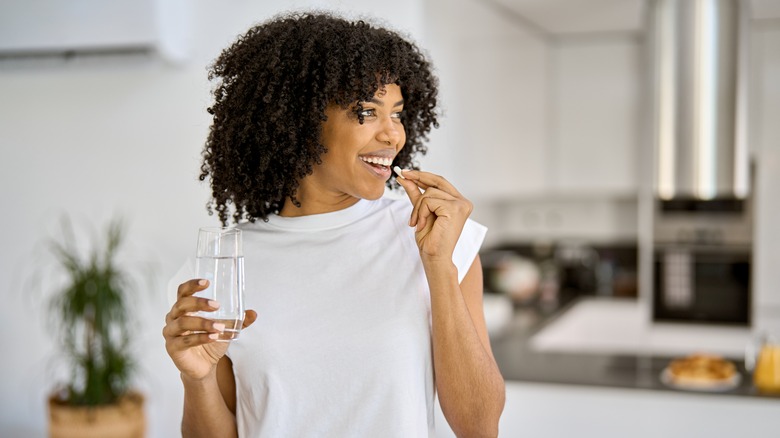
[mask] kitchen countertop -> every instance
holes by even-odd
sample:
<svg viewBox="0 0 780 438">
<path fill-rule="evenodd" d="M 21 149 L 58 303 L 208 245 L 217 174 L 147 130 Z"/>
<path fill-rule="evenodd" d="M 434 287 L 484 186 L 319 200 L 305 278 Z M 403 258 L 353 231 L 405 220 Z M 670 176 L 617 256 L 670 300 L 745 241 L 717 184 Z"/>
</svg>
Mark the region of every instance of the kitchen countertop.
<svg viewBox="0 0 780 438">
<path fill-rule="evenodd" d="M 740 383 L 735 388 L 723 391 L 690 391 L 670 387 L 661 382 L 660 375 L 669 362 L 674 357 L 661 355 L 606 354 L 577 352 L 541 351 L 531 348 L 530 338 L 578 302 L 574 300 L 554 311 L 543 312 L 533 307 L 524 307 L 516 308 L 509 324 L 500 332 L 491 337 L 491 345 L 498 365 L 506 381 L 513 381 L 624 388 L 685 393 L 710 394 L 715 397 L 722 396 L 736 396 L 772 399 L 780 401 L 780 396 L 759 394 L 753 386 L 750 375 L 745 369 L 743 360 L 733 360 L 741 375 Z"/>
</svg>

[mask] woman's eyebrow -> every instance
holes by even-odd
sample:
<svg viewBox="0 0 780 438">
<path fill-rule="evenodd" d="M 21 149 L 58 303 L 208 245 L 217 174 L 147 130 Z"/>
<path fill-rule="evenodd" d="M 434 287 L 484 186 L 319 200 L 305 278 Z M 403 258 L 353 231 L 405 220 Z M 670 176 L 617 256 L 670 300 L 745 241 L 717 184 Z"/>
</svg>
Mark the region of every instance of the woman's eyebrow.
<svg viewBox="0 0 780 438">
<path fill-rule="evenodd" d="M 380 106 L 383 106 L 383 102 L 378 99 L 374 98 L 373 98 L 369 101 L 372 103 L 376 104 Z M 404 100 L 402 99 L 394 104 L 393 107 L 401 106 L 404 104 Z"/>
</svg>

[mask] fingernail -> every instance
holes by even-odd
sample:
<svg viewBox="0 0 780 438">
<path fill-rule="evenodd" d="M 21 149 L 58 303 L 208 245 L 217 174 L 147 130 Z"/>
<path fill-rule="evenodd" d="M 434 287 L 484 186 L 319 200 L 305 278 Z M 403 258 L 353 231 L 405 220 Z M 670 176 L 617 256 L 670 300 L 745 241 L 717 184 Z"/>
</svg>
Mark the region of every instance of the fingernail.
<svg viewBox="0 0 780 438">
<path fill-rule="evenodd" d="M 205 279 L 202 279 L 198 281 L 198 285 L 203 286 L 205 286 L 207 282 Z"/>
<path fill-rule="evenodd" d="M 220 331 L 224 331 L 225 327 L 225 324 L 221 323 L 214 323 L 213 325 L 213 329 L 222 332 Z"/>
<path fill-rule="evenodd" d="M 209 300 L 208 303 L 209 306 L 215 309 L 220 307 L 220 304 L 216 301 L 213 300 Z"/>
<path fill-rule="evenodd" d="M 219 339 L 218 338 L 219 334 L 215 333 L 211 333 L 213 334 L 209 334 L 208 337 L 213 340 Z"/>
<path fill-rule="evenodd" d="M 398 176 L 402 179 L 406 179 L 403 175 L 404 170 L 403 170 L 398 166 L 397 165 L 393 167 L 393 169 Z"/>
</svg>

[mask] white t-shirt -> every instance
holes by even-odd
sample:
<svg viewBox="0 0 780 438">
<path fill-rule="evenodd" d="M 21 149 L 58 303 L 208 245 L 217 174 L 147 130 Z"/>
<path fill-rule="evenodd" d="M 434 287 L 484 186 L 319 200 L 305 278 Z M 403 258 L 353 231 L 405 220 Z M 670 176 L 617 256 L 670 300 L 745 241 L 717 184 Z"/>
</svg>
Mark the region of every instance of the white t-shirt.
<svg viewBox="0 0 780 438">
<path fill-rule="evenodd" d="M 258 312 L 258 320 L 231 343 L 227 354 L 232 360 L 236 382 L 238 432 L 241 437 L 419 437 L 434 436 L 434 387 L 430 327 L 430 294 L 412 229 L 408 224 L 412 209 L 409 200 L 384 198 L 376 201 L 361 200 L 353 206 L 336 212 L 295 218 L 272 216 L 269 221 L 243 224 L 246 307 Z M 460 282 L 475 259 L 487 228 L 469 219 L 452 255 Z"/>
</svg>

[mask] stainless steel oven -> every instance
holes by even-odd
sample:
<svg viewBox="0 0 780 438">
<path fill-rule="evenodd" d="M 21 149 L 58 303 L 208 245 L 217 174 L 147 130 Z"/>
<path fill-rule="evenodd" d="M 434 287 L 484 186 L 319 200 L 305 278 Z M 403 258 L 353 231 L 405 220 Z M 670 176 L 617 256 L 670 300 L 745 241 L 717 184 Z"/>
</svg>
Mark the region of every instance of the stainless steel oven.
<svg viewBox="0 0 780 438">
<path fill-rule="evenodd" d="M 670 201 L 657 200 L 654 217 L 653 282 L 652 317 L 655 322 L 680 322 L 743 325 L 750 325 L 751 304 L 752 228 L 752 206 L 750 198 L 744 200 L 730 199 L 707 200 L 677 199 Z"/>
<path fill-rule="evenodd" d="M 749 248 L 730 246 L 712 246 L 672 245 L 670 246 L 657 246 L 655 250 L 654 273 L 654 292 L 653 317 L 655 321 L 711 323 L 750 325 L 751 255 Z"/>
</svg>

